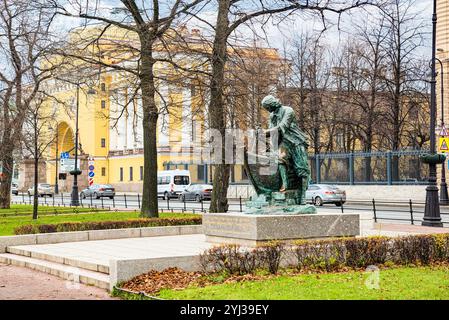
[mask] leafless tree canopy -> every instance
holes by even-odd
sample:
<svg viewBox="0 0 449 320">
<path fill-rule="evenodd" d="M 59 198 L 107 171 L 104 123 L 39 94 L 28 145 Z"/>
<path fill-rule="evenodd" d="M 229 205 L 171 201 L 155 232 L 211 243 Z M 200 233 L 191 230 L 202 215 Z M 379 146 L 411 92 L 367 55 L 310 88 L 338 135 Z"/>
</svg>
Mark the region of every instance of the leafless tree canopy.
<svg viewBox="0 0 449 320">
<path fill-rule="evenodd" d="M 0 0 L 0 148 L 0 164 L 4 170 L 0 182 L 0 206 L 8 206 L 14 153 L 18 146 L 16 139 L 22 133 L 25 119 L 34 114 L 31 107 L 42 95 L 51 100 L 51 94 L 41 87 L 49 77 L 88 88 L 99 85 L 95 82 L 105 74 L 114 73 L 121 78 L 110 89 L 110 97 L 120 107 L 112 114 L 103 115 L 112 119 L 112 128 L 121 116 L 133 114 L 135 127 L 141 125 L 144 152 L 142 216 L 157 216 L 157 148 L 156 134 L 161 115 L 169 113 L 182 122 L 182 116 L 174 111 L 182 102 L 170 98 L 161 88 L 172 84 L 196 92 L 192 96 L 192 117 L 204 118 L 207 126 L 221 132 L 224 139 L 226 128 L 258 128 L 264 124 L 266 116 L 259 103 L 265 94 L 277 93 L 285 104 L 290 104 L 296 111 L 300 125 L 310 138 L 312 152 L 352 152 L 358 149 L 368 152 L 375 150 L 398 150 L 405 147 L 422 148 L 430 138 L 426 128 L 428 99 L 426 77 L 426 62 L 417 54 L 423 43 L 425 26 L 413 9 L 417 0 L 291 0 L 285 1 L 247 0 L 184 0 L 146 1 L 124 0 L 47 0 L 22 1 Z M 239 31 L 245 29 L 262 35 L 269 23 L 280 26 L 298 15 L 321 21 L 321 28 L 316 31 L 292 31 L 279 60 L 277 52 L 258 44 L 256 39 L 243 39 Z M 213 178 L 214 186 L 210 211 L 215 212 L 227 211 L 227 192 L 231 168 L 223 162 L 214 166 Z M 327 42 L 324 36 L 333 23 L 339 29 L 341 19 L 354 9 L 362 11 L 371 8 L 352 21 L 348 38 L 338 47 Z M 79 23 L 60 44 L 49 30 L 55 16 Z M 197 29 L 188 31 L 188 23 L 202 23 L 208 31 L 204 33 Z M 367 158 L 365 180 L 371 180 L 371 159 Z M 204 17 L 204 13 L 215 13 L 213 22 Z M 398 168 L 397 159 L 393 159 L 393 167 Z M 393 170 L 394 180 L 398 170 Z"/>
<path fill-rule="evenodd" d="M 50 77 L 51 71 L 56 68 L 48 59 L 54 44 L 49 30 L 54 17 L 54 11 L 45 7 L 43 1 L 17 1 L 1 0 L 0 5 L 0 59 L 1 63 L 0 72 L 0 163 L 3 171 L 0 183 L 0 207 L 9 207 L 10 197 L 10 188 L 14 162 L 13 154 L 19 143 L 23 125 L 30 105 L 40 89 L 43 82 Z"/>
</svg>

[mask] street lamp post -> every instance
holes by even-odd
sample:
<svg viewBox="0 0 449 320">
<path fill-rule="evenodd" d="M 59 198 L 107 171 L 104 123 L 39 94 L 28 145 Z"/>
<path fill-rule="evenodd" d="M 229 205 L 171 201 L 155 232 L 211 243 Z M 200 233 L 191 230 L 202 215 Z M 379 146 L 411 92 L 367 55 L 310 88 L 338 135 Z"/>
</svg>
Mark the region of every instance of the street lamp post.
<svg viewBox="0 0 449 320">
<path fill-rule="evenodd" d="M 79 96 L 80 84 L 78 81 L 77 85 L 76 96 L 76 105 L 75 126 L 75 157 L 74 162 L 75 162 L 73 174 L 74 177 L 73 182 L 71 196 L 71 206 L 79 206 L 79 202 L 78 183 L 77 179 L 78 173 L 78 169 L 77 165 L 78 159 L 78 141 L 79 129 L 78 125 L 79 111 Z"/>
<path fill-rule="evenodd" d="M 55 186 L 54 190 L 55 194 L 57 194 L 59 193 L 58 178 L 58 164 L 59 166 L 58 159 L 58 142 L 59 138 L 58 133 L 58 124 L 56 127 L 56 135 L 55 160 Z"/>
<path fill-rule="evenodd" d="M 445 163 L 442 164 L 441 172 L 440 193 L 440 204 L 444 205 L 448 205 L 449 203 L 449 198 L 446 180 L 446 176 Z M 434 59 L 439 62 L 440 66 L 441 80 L 441 114 L 441 129 L 445 128 L 444 119 L 444 73 L 443 64 L 441 60 L 437 58 Z"/>
<path fill-rule="evenodd" d="M 424 215 L 422 226 L 442 227 L 438 195 L 437 178 L 437 171 L 436 166 L 438 162 L 436 151 L 436 137 L 435 133 L 436 115 L 436 74 L 435 69 L 436 63 L 436 30 L 437 16 L 436 12 L 437 4 L 437 0 L 434 0 L 433 6 L 432 25 L 433 23 L 432 44 L 431 77 L 430 117 L 430 154 L 427 162 L 429 165 L 429 183 L 426 189 L 426 199 Z"/>
</svg>

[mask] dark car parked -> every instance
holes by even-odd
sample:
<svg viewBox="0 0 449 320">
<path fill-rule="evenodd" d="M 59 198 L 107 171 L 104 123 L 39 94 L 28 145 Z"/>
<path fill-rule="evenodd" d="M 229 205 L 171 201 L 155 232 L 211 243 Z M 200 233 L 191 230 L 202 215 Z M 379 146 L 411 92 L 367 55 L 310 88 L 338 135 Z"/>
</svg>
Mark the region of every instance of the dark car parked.
<svg viewBox="0 0 449 320">
<path fill-rule="evenodd" d="M 192 184 L 188 186 L 187 186 L 183 192 L 180 195 L 179 199 L 183 201 L 184 200 L 194 200 L 198 202 L 205 200 L 209 200 L 211 199 L 212 189 L 212 185 L 204 184 Z"/>
<path fill-rule="evenodd" d="M 112 185 L 106 184 L 93 184 L 93 185 L 81 191 L 80 196 L 83 199 L 85 199 L 92 196 L 93 198 L 98 199 L 101 197 L 108 197 L 111 199 L 113 199 L 115 195 L 115 189 Z"/>
</svg>

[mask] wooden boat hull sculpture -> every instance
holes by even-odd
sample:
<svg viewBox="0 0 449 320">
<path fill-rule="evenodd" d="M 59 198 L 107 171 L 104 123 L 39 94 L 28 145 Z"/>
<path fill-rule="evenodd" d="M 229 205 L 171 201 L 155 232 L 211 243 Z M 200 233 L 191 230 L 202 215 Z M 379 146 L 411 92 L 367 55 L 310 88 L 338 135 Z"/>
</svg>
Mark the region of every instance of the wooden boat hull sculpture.
<svg viewBox="0 0 449 320">
<path fill-rule="evenodd" d="M 256 195 L 251 197 L 246 204 L 246 213 L 253 214 L 305 214 L 316 213 L 316 209 L 313 205 L 308 205 L 302 202 L 304 197 L 302 193 L 302 181 L 298 178 L 293 170 L 288 170 L 288 189 L 282 192 L 279 191 L 282 186 L 282 179 L 276 161 L 276 155 L 262 156 L 249 153 L 245 147 L 244 158 L 244 170 L 255 190 Z M 248 157 L 253 157 L 254 161 L 249 162 Z"/>
</svg>

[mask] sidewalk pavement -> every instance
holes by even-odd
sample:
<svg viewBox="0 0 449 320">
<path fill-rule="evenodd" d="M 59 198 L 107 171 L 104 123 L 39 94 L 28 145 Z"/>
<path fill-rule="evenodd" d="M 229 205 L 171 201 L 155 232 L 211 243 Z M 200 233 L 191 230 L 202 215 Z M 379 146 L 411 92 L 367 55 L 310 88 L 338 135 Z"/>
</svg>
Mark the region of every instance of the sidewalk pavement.
<svg viewBox="0 0 449 320">
<path fill-rule="evenodd" d="M 49 274 L 22 267 L 0 264 L 0 300 L 120 300 L 110 296 L 105 290 L 95 287 L 68 281 Z"/>
<path fill-rule="evenodd" d="M 384 231 L 397 232 L 413 234 L 436 234 L 449 233 L 449 228 L 446 227 L 442 228 L 435 227 L 431 227 L 416 225 L 403 224 L 381 223 L 374 223 L 374 230 Z"/>
</svg>

